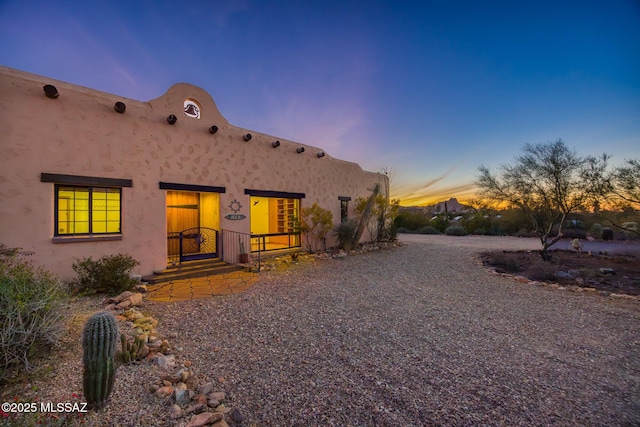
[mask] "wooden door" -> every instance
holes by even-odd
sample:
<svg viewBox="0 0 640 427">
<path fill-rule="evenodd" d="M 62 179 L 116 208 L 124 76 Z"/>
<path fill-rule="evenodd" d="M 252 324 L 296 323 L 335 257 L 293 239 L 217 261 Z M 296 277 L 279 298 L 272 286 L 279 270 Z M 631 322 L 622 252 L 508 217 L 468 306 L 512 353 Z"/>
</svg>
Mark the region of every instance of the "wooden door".
<svg viewBox="0 0 640 427">
<path fill-rule="evenodd" d="M 168 247 L 168 255 L 171 256 L 179 255 L 180 251 L 179 246 L 180 244 L 179 233 L 185 230 L 199 227 L 199 193 L 167 191 L 167 225 Z M 195 242 L 183 242 L 183 251 L 190 251 L 195 248 L 186 248 L 185 245 L 198 244 Z"/>
</svg>

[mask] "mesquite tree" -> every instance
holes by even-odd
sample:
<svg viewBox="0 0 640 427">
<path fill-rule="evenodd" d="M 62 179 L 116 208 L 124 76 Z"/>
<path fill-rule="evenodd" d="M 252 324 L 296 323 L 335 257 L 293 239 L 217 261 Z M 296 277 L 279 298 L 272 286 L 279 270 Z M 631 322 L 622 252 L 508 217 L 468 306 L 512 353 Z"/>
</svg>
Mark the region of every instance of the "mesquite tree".
<svg viewBox="0 0 640 427">
<path fill-rule="evenodd" d="M 532 228 L 541 241 L 542 248 L 540 252 L 544 260 L 550 260 L 549 248 L 563 237 L 562 228 L 568 214 L 582 208 L 588 199 L 589 191 L 584 181 L 585 171 L 587 161 L 565 145 L 561 139 L 554 142 L 524 145 L 521 156 L 516 157 L 514 165 L 502 165 L 497 175 L 484 166 L 479 167 L 480 174 L 475 182 L 479 189 L 480 197 L 499 206 L 516 208 L 522 211 L 529 220 Z M 558 234 L 552 235 L 556 229 Z"/>
<path fill-rule="evenodd" d="M 626 226 L 613 219 L 610 210 L 623 211 L 627 208 L 634 210 L 640 209 L 640 159 L 628 159 L 622 164 L 614 168 L 609 167 L 608 162 L 611 156 L 604 154 L 600 157 L 588 156 L 587 161 L 587 167 L 584 174 L 585 180 L 589 190 L 594 211 L 613 226 L 630 233 L 640 235 L 639 231 L 635 228 Z"/>
</svg>

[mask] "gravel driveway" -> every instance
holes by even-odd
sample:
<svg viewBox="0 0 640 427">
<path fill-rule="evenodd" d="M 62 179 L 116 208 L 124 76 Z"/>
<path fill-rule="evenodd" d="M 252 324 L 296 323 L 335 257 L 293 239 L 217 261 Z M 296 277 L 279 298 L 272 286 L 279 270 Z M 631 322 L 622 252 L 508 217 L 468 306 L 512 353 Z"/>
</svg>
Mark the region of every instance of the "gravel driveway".
<svg viewBox="0 0 640 427">
<path fill-rule="evenodd" d="M 474 259 L 474 254 L 494 244 L 503 249 L 537 249 L 536 240 L 505 238 L 465 238 L 413 235 L 400 237 L 408 246 L 336 260 L 321 261 L 283 273 L 263 273 L 259 282 L 244 294 L 168 304 L 150 303 L 148 307 L 160 321 L 160 332 L 175 331 L 174 346 L 185 348 L 182 357 L 190 359 L 198 376 L 218 380 L 227 394 L 230 405 L 243 411 L 246 426 L 328 426 L 531 425 L 585 426 L 640 425 L 640 304 L 636 301 L 619 300 L 528 285 L 488 274 Z"/>
</svg>

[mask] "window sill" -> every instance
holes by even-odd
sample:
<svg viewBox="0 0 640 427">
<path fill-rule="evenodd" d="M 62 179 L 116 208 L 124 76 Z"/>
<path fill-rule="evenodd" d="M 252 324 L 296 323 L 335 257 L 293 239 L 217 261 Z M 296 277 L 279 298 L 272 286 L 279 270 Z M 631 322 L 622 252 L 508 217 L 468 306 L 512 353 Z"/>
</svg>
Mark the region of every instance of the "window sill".
<svg viewBox="0 0 640 427">
<path fill-rule="evenodd" d="M 122 234 L 117 234 L 113 235 L 100 235 L 78 236 L 56 236 L 52 238 L 52 243 L 73 243 L 86 242 L 109 241 L 115 241 L 122 240 Z"/>
</svg>

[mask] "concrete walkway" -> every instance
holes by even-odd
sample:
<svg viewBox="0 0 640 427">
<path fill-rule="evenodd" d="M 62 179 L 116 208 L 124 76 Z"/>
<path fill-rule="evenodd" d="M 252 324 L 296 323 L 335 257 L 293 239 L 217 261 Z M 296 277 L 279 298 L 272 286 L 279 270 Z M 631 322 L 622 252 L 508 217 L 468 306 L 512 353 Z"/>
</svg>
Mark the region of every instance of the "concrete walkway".
<svg viewBox="0 0 640 427">
<path fill-rule="evenodd" d="M 147 297 L 150 301 L 169 302 L 182 301 L 203 298 L 208 298 L 218 295 L 226 295 L 240 293 L 244 291 L 254 284 L 258 279 L 258 274 L 253 272 L 235 271 L 235 272 L 196 278 L 177 280 L 149 286 Z"/>
</svg>

